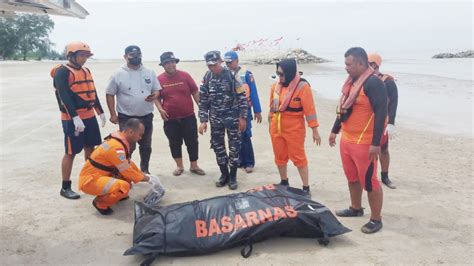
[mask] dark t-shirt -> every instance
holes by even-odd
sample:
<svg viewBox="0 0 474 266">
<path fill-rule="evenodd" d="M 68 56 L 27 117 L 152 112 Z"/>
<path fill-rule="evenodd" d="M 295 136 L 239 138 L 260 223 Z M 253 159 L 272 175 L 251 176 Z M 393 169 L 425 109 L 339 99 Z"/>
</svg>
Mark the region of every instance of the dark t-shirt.
<svg viewBox="0 0 474 266">
<path fill-rule="evenodd" d="M 198 87 L 190 75 L 186 72 L 178 70 L 174 75 L 170 75 L 165 72 L 159 75 L 158 78 L 162 88 L 160 95 L 161 101 L 163 108 L 168 114 L 170 120 L 184 118 L 195 114 L 194 113 L 192 94 L 198 92 Z"/>
</svg>

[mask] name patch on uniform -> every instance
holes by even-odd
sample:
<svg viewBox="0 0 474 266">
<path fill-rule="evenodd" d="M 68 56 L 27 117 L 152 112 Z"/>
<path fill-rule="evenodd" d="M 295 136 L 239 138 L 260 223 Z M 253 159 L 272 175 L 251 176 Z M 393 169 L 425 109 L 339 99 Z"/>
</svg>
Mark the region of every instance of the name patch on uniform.
<svg viewBox="0 0 474 266">
<path fill-rule="evenodd" d="M 125 153 L 124 149 L 121 148 L 117 148 L 119 149 L 116 149 L 116 153 L 119 154 L 125 154 Z"/>
</svg>

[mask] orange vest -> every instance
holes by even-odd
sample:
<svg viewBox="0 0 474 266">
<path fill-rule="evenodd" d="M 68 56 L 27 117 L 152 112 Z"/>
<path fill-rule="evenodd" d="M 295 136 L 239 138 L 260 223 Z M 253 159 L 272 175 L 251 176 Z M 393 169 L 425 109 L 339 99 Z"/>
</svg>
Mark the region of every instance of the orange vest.
<svg viewBox="0 0 474 266">
<path fill-rule="evenodd" d="M 284 112 L 270 112 L 269 117 L 277 126 L 277 133 L 279 134 L 281 131 L 281 119 L 294 119 L 298 120 L 301 124 L 302 128 L 304 128 L 304 119 L 306 119 L 309 127 L 314 127 L 319 125 L 313 100 L 312 95 L 310 101 L 306 101 L 307 105 L 303 107 L 303 93 L 311 92 L 311 88 L 309 84 L 305 80 L 301 80 L 298 84 L 292 95 L 288 105 Z M 287 87 L 285 87 L 281 90 L 278 101 L 282 103 L 285 96 L 289 91 Z M 277 83 L 273 83 L 271 90 L 271 98 L 270 102 L 277 100 L 273 98 Z"/>
<path fill-rule="evenodd" d="M 374 113 L 368 97 L 364 94 L 364 89 L 362 88 L 353 105 L 352 106 L 352 112 L 346 121 L 342 122 L 342 134 L 341 138 L 346 141 L 351 143 L 362 144 L 371 144 L 372 142 L 374 123 Z"/>
<path fill-rule="evenodd" d="M 58 68 L 62 66 L 68 68 L 69 72 L 68 84 L 70 89 L 74 95 L 74 101 L 77 107 L 76 111 L 78 115 L 81 119 L 87 119 L 95 116 L 93 109 L 96 99 L 96 90 L 92 76 L 89 69 L 85 68 L 77 69 L 71 67 L 67 65 L 58 65 L 54 67 L 51 71 L 51 77 L 55 78 L 54 77 Z M 61 120 L 70 120 L 72 119 L 64 106 L 60 106 L 61 112 Z"/>
</svg>

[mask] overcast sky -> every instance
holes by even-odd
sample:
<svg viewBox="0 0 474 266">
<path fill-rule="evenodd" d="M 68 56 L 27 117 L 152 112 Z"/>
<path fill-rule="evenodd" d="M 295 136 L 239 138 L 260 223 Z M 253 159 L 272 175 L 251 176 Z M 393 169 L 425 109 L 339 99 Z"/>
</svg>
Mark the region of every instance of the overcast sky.
<svg viewBox="0 0 474 266">
<path fill-rule="evenodd" d="M 473 5 L 471 1 L 446 1 L 442 2 L 424 1 L 413 2 L 321 1 L 218 1 L 97 1 L 75 0 L 91 13 L 85 20 L 65 17 L 52 16 L 56 26 L 51 35 L 51 39 L 57 46 L 57 50 L 61 50 L 69 40 L 81 40 L 88 43 L 98 59 L 122 58 L 124 47 L 130 44 L 136 44 L 141 47 L 145 60 L 156 60 L 162 52 L 170 50 L 183 59 L 201 59 L 204 53 L 209 50 L 229 48 L 236 44 L 261 39 L 273 40 L 283 37 L 280 43 L 281 49 L 289 47 L 302 47 L 318 56 L 330 58 L 343 53 L 348 47 L 361 46 L 370 51 L 378 51 L 386 57 L 398 58 L 425 57 L 440 52 L 455 52 L 472 48 L 473 38 Z"/>
</svg>

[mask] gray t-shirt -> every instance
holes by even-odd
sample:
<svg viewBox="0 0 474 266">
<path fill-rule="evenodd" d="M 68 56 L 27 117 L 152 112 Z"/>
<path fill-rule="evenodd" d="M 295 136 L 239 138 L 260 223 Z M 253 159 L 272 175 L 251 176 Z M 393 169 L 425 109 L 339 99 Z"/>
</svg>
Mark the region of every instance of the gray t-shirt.
<svg viewBox="0 0 474 266">
<path fill-rule="evenodd" d="M 154 108 L 154 103 L 145 101 L 146 97 L 151 94 L 162 89 L 156 75 L 153 71 L 146 68 L 142 65 L 139 69 L 135 70 L 131 69 L 125 64 L 110 79 L 106 89 L 106 94 L 116 96 L 116 104 L 117 112 L 123 114 L 130 116 L 144 116 L 153 112 Z"/>
</svg>

